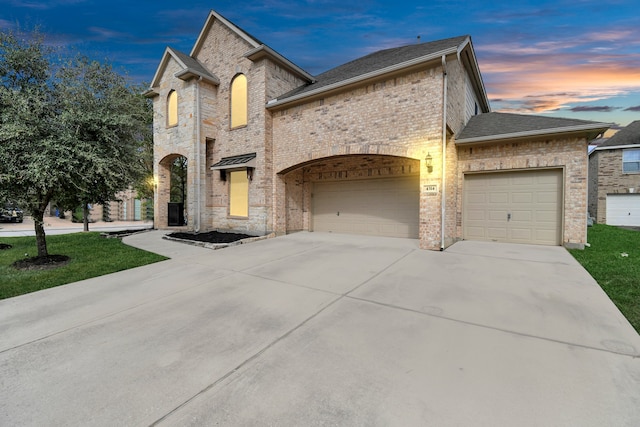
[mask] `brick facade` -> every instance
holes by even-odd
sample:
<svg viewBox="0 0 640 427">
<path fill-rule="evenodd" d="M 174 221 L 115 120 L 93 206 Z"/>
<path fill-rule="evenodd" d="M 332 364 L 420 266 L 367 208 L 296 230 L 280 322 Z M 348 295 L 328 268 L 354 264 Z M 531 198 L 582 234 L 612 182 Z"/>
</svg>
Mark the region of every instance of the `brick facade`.
<svg viewBox="0 0 640 427">
<path fill-rule="evenodd" d="M 587 175 L 588 171 L 587 152 L 587 139 L 571 138 L 569 139 L 536 139 L 471 147 L 460 147 L 458 151 L 458 170 L 457 185 L 462 189 L 464 182 L 464 173 L 528 170 L 533 169 L 563 169 L 563 189 L 564 195 L 562 243 L 566 246 L 573 247 L 583 247 L 586 242 L 587 210 Z M 462 236 L 462 191 L 458 191 L 457 205 L 457 235 Z"/>
<path fill-rule="evenodd" d="M 420 188 L 419 238 L 421 248 L 439 250 L 462 238 L 462 195 L 465 173 L 530 168 L 562 168 L 565 172 L 564 243 L 581 244 L 585 242 L 587 174 L 586 141 L 578 139 L 552 140 L 530 140 L 506 143 L 488 143 L 472 147 L 455 145 L 455 137 L 478 110 L 478 99 L 487 97 L 472 86 L 468 66 L 460 62 L 460 55 L 453 54 L 336 89 L 285 103 L 269 102 L 309 82 L 302 72 L 276 56 L 249 54 L 259 48 L 259 43 L 212 12 L 191 56 L 220 81 L 218 85 L 192 78 L 185 81 L 176 76 L 182 69 L 175 57 L 165 57 L 152 87 L 154 94 L 154 170 L 157 186 L 155 202 L 155 225 L 166 229 L 169 196 L 168 165 L 177 155 L 188 158 L 187 229 L 197 231 L 216 229 L 236 230 L 252 234 L 284 233 L 312 229 L 312 191 L 315 182 L 407 176 L 419 176 Z M 256 166 L 249 184 L 249 217 L 240 219 L 229 216 L 229 183 L 209 168 L 223 158 L 256 152 Z M 248 124 L 235 130 L 229 127 L 231 81 L 240 72 L 248 79 Z M 179 91 L 178 126 L 166 127 L 166 99 L 170 90 Z M 432 170 L 428 170 L 425 161 L 427 154 L 432 160 Z"/>
</svg>

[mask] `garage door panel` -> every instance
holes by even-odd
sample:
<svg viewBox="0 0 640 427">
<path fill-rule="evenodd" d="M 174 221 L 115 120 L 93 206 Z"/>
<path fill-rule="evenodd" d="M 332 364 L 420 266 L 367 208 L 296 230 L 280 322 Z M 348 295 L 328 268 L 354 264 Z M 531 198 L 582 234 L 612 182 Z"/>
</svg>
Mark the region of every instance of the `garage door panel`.
<svg viewBox="0 0 640 427">
<path fill-rule="evenodd" d="M 514 172 L 501 172 L 465 176 L 463 192 L 463 237 L 467 239 L 492 240 L 510 242 L 558 245 L 560 241 L 562 222 L 562 169 Z"/>
<path fill-rule="evenodd" d="M 316 183 L 314 187 L 313 204 L 313 230 L 318 231 L 344 233 L 417 238 L 419 230 L 419 176 L 408 177 L 334 182 L 328 183 Z"/>
<path fill-rule="evenodd" d="M 530 228 L 522 228 L 512 227 L 510 231 L 511 231 L 511 236 L 510 236 L 512 240 L 518 240 L 523 242 L 528 242 L 532 240 L 532 232 Z"/>
<path fill-rule="evenodd" d="M 533 219 L 534 214 L 531 210 L 525 211 L 518 211 L 512 210 L 511 213 L 511 217 L 510 221 L 514 223 L 523 222 L 529 223 L 534 220 Z"/>
<path fill-rule="evenodd" d="M 630 193 L 626 193 L 624 194 L 608 194 L 606 200 L 606 224 L 612 225 L 633 226 L 640 226 L 640 194 Z"/>
</svg>

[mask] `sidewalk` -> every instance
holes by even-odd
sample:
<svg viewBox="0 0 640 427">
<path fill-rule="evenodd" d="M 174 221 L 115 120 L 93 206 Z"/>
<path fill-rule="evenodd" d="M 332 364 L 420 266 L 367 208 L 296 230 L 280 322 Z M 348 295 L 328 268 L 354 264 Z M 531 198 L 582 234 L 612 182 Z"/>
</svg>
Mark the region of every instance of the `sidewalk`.
<svg viewBox="0 0 640 427">
<path fill-rule="evenodd" d="M 153 228 L 153 221 L 115 221 L 111 222 L 97 221 L 89 224 L 89 231 L 111 231 L 147 229 Z M 45 217 L 44 222 L 45 235 L 69 234 L 83 231 L 83 223 L 74 223 L 69 219 L 61 219 L 57 217 Z M 23 223 L 0 223 L 0 237 L 35 236 L 34 222 L 31 217 L 25 217 Z"/>
</svg>

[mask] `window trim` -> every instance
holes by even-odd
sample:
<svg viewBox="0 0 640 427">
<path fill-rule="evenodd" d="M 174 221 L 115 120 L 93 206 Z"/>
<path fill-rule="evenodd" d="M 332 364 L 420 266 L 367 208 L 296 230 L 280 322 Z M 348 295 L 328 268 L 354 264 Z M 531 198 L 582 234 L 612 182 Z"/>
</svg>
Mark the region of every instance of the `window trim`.
<svg viewBox="0 0 640 427">
<path fill-rule="evenodd" d="M 249 99 L 248 80 L 245 74 L 241 73 L 237 73 L 231 81 L 229 93 L 229 126 L 230 130 L 242 128 L 248 126 L 248 115 Z M 236 96 L 234 96 L 234 85 L 238 82 L 240 78 L 244 80 L 244 120 L 242 123 L 234 125 L 234 99 L 236 99 Z"/>
<path fill-rule="evenodd" d="M 622 174 L 640 174 L 640 149 L 622 149 Z M 625 161 L 625 153 L 637 153 L 636 155 L 637 159 Z M 633 170 L 625 170 L 625 164 L 637 164 L 637 169 Z"/>
<path fill-rule="evenodd" d="M 227 179 L 226 179 L 229 184 L 228 193 L 228 217 L 232 219 L 248 219 L 249 217 L 250 206 L 249 205 L 249 184 L 251 180 L 249 176 L 248 168 L 239 168 L 237 169 L 232 169 L 226 170 Z M 244 174 L 246 178 L 246 215 L 236 215 L 232 214 L 232 200 L 233 174 L 238 173 Z"/>
<path fill-rule="evenodd" d="M 178 126 L 179 122 L 178 105 L 178 94 L 176 90 L 172 89 L 168 93 L 166 99 L 166 128 L 170 128 Z M 174 95 L 175 99 L 175 105 L 173 108 L 175 111 L 175 122 L 171 122 L 172 111 L 172 104 L 171 99 Z"/>
</svg>

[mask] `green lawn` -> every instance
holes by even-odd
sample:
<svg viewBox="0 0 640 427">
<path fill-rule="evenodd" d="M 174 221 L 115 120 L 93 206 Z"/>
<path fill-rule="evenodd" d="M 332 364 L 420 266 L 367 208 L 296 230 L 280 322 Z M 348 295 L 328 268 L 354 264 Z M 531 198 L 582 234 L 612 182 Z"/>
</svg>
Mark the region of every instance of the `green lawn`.
<svg viewBox="0 0 640 427">
<path fill-rule="evenodd" d="M 588 229 L 588 241 L 591 246 L 581 250 L 570 250 L 571 254 L 578 260 L 600 285 L 610 298 L 638 332 L 640 332 L 640 231 L 627 230 L 612 226 L 597 224 Z"/>
<path fill-rule="evenodd" d="M 49 270 L 17 270 L 10 265 L 15 261 L 24 258 L 27 253 L 29 258 L 37 255 L 35 237 L 20 237 L 0 238 L 0 243 L 12 245 L 12 249 L 0 250 L 0 299 L 7 298 L 69 283 L 140 266 L 168 259 L 162 256 L 125 245 L 120 239 L 102 237 L 96 232 L 48 236 L 47 245 L 49 254 L 66 255 L 70 257 L 70 262 L 64 266 Z"/>
</svg>

